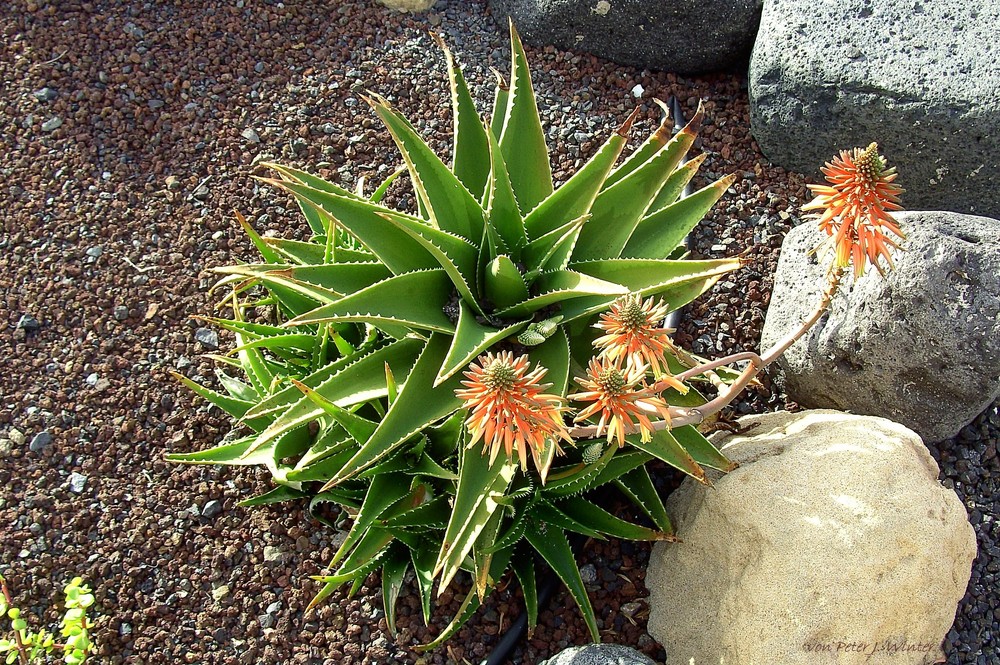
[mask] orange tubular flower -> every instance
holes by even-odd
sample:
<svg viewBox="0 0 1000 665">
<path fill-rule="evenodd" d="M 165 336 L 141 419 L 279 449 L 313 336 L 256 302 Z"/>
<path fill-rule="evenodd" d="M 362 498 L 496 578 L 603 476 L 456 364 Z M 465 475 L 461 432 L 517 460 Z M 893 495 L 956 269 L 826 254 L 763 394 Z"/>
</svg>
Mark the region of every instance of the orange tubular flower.
<svg viewBox="0 0 1000 665">
<path fill-rule="evenodd" d="M 472 411 L 465 422 L 473 436 L 470 446 L 483 438 L 483 454 L 490 450 L 490 465 L 494 462 L 502 447 L 510 458 L 516 448 L 522 469 L 526 469 L 529 449 L 537 467 L 542 463 L 542 454 L 548 440 L 559 451 L 555 438 L 561 438 L 572 443 L 563 421 L 564 401 L 561 397 L 542 392 L 552 384 L 539 384 L 547 370 L 540 366 L 529 372 L 529 359 L 525 354 L 515 359 L 509 351 L 496 355 L 489 353 L 480 356 L 465 374 L 468 380 L 461 383 L 468 389 L 456 391 L 456 395 L 465 401 L 465 407 Z M 538 468 L 543 478 L 548 469 Z"/>
<path fill-rule="evenodd" d="M 657 375 L 667 371 L 667 364 L 663 353 L 668 350 L 673 351 L 674 347 L 669 337 L 673 330 L 659 326 L 668 313 L 667 305 L 660 299 L 649 298 L 644 301 L 638 294 L 629 294 L 618 299 L 612 304 L 609 312 L 601 315 L 600 321 L 594 326 L 606 333 L 594 341 L 594 346 L 600 349 L 599 357 L 606 358 L 619 368 L 623 360 L 631 361 L 632 366 L 649 365 Z"/>
<path fill-rule="evenodd" d="M 853 264 L 855 280 L 862 275 L 869 261 L 884 275 L 879 259 L 883 256 L 891 269 L 893 265 L 888 247 L 900 247 L 886 232 L 900 239 L 904 237 L 891 213 L 900 210 L 899 197 L 904 190 L 892 182 L 898 177 L 895 168 L 887 168 L 876 143 L 872 143 L 865 149 L 856 148 L 852 151 L 844 151 L 821 169 L 830 185 L 807 185 L 817 197 L 802 209 L 822 211 L 813 214 L 821 229 L 829 235 L 835 250 L 835 267 L 840 268 Z"/>
<path fill-rule="evenodd" d="M 568 396 L 571 400 L 595 402 L 578 413 L 575 419 L 576 423 L 600 412 L 600 417 L 597 427 L 597 436 L 602 436 L 606 430 L 608 442 L 616 441 L 623 447 L 626 434 L 640 432 L 643 441 L 650 440 L 653 426 L 647 414 L 657 414 L 669 423 L 670 419 L 667 402 L 641 384 L 647 370 L 647 365 L 617 367 L 606 359 L 602 361 L 592 357 L 589 365 L 587 378 L 578 378 L 577 383 L 586 391 Z"/>
</svg>

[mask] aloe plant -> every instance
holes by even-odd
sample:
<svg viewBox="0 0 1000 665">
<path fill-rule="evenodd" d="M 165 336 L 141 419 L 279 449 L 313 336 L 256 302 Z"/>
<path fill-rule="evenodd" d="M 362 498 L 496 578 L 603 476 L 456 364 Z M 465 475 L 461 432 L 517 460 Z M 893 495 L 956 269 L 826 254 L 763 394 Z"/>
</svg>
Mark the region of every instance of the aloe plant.
<svg viewBox="0 0 1000 665">
<path fill-rule="evenodd" d="M 678 197 L 703 160 L 683 161 L 702 123 L 702 110 L 673 138 L 668 118 L 622 161 L 635 113 L 623 121 L 584 166 L 556 189 L 524 50 L 512 25 L 510 81 L 498 81 L 490 122 L 481 121 L 461 71 L 445 44 L 454 117 L 454 148 L 450 166 L 434 153 L 408 120 L 374 92 L 365 97 L 398 146 L 405 166 L 371 192 L 349 190 L 286 165 L 266 164 L 277 176 L 262 179 L 296 199 L 314 235 L 308 242 L 260 236 L 238 216 L 262 261 L 216 268 L 232 317 L 204 319 L 235 334 L 236 348 L 218 356 L 220 392 L 178 375 L 180 381 L 236 419 L 238 435 L 209 450 L 168 456 L 182 463 L 264 465 L 277 487 L 243 505 L 307 498 L 313 515 L 327 522 L 322 504 L 337 503 L 353 517 L 353 524 L 331 563 L 313 605 L 344 584 L 355 591 L 371 572 L 381 570 L 388 625 L 394 631 L 394 606 L 408 569 L 414 569 L 426 621 L 431 616 L 433 599 L 463 570 L 471 574 L 471 587 L 457 616 L 428 648 L 454 634 L 509 569 L 521 580 L 530 626 L 537 620 L 535 566 L 543 562 L 557 573 L 579 606 L 593 639 L 599 639 L 596 619 L 565 533 L 644 540 L 672 539 L 673 529 L 644 465 L 657 458 L 704 482 L 704 466 L 727 470 L 730 463 L 690 424 L 627 437 L 628 446 L 607 445 L 599 440 L 567 444 L 558 458 L 554 440 L 538 452 L 535 469 L 504 455 L 495 460 L 473 445 L 461 392 L 463 371 L 484 352 L 507 351 L 545 369 L 549 392 L 560 400 L 572 391 L 570 377 L 583 375 L 593 354 L 596 318 L 623 297 L 661 297 L 669 310 L 683 306 L 741 264 L 738 259 L 689 260 L 681 241 L 734 181 L 728 176 L 684 198 Z M 615 486 L 649 518 L 649 527 L 623 520 L 598 505 L 589 490 Z M 381 203 L 395 176 L 407 172 L 416 195 L 417 210 L 405 213 Z M 695 392 L 666 391 L 671 405 L 693 406 L 705 401 Z M 271 323 L 250 321 L 249 309 L 270 307 Z M 672 372 L 685 368 L 671 359 Z"/>
</svg>

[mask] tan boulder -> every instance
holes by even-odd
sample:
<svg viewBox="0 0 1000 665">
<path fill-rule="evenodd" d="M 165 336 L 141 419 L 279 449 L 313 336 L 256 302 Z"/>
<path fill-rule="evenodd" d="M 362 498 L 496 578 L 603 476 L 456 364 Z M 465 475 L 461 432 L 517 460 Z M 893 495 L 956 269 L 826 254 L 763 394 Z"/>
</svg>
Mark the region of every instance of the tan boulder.
<svg viewBox="0 0 1000 665">
<path fill-rule="evenodd" d="M 425 11 L 434 6 L 437 0 L 378 0 L 379 3 L 392 9 L 405 12 L 416 12 Z"/>
<path fill-rule="evenodd" d="M 655 545 L 646 581 L 650 591 L 649 633 L 665 646 L 668 665 L 783 665 L 862 664 L 927 665 L 941 658 L 941 642 L 954 621 L 956 607 L 965 592 L 976 551 L 975 535 L 958 496 L 938 483 L 938 467 L 918 436 L 905 427 L 884 419 L 823 410 L 794 413 L 784 412 L 744 418 L 740 424 L 757 426 L 746 434 L 717 436 L 716 445 L 741 466 L 708 488 L 686 481 L 667 501 L 682 543 Z"/>
</svg>

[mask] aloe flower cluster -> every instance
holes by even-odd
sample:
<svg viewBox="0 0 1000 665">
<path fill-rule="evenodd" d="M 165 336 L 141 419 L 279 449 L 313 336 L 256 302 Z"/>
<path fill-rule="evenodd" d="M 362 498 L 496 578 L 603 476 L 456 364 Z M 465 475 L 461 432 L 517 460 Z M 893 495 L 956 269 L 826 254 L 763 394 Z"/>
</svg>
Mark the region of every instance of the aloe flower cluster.
<svg viewBox="0 0 1000 665">
<path fill-rule="evenodd" d="M 454 116 L 454 146 L 449 165 L 433 152 L 412 124 L 383 98 L 371 93 L 365 98 L 401 151 L 403 167 L 371 192 L 347 189 L 286 165 L 267 164 L 276 177 L 262 179 L 297 200 L 313 234 L 308 241 L 260 236 L 244 218 L 238 217 L 261 259 L 215 269 L 229 318 L 203 319 L 233 333 L 237 346 L 217 359 L 219 392 L 178 374 L 178 380 L 235 418 L 234 433 L 215 449 L 169 456 L 181 463 L 259 465 L 269 470 L 276 488 L 244 505 L 305 499 L 316 519 L 332 524 L 329 503 L 352 517 L 352 526 L 324 576 L 314 604 L 344 585 L 355 591 L 373 571 L 381 571 L 388 624 L 394 628 L 394 603 L 412 569 L 426 620 L 436 597 L 464 572 L 469 590 L 459 613 L 430 647 L 453 635 L 509 570 L 520 580 L 531 626 L 537 617 L 536 564 L 550 566 L 568 587 L 596 641 L 598 625 L 565 534 L 645 540 L 673 539 L 673 529 L 645 466 L 657 458 L 704 482 L 706 466 L 726 470 L 732 466 L 692 425 L 703 397 L 685 382 L 699 372 L 678 361 L 661 317 L 700 295 L 740 263 L 739 259 L 690 260 L 681 241 L 734 181 L 729 176 L 681 199 L 702 158 L 684 161 L 702 121 L 701 111 L 674 137 L 669 118 L 622 159 L 635 114 L 625 120 L 578 171 L 555 189 L 524 50 L 512 27 L 510 76 L 498 83 L 488 122 L 480 117 L 460 69 L 445 46 Z M 616 488 L 646 516 L 643 524 L 625 521 L 594 502 L 594 488 Z M 395 176 L 408 174 L 417 209 L 403 212 L 382 204 Z"/>
</svg>

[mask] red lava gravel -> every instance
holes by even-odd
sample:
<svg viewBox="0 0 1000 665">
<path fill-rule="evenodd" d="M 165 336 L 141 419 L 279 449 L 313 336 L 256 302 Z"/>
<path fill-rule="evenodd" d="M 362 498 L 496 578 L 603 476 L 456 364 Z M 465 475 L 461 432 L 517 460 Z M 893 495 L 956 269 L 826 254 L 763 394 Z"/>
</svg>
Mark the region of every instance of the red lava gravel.
<svg viewBox="0 0 1000 665">
<path fill-rule="evenodd" d="M 170 379 L 169 369 L 211 380 L 212 363 L 199 355 L 232 342 L 200 330 L 192 315 L 210 311 L 208 267 L 254 258 L 230 211 L 237 207 L 262 231 L 302 238 L 307 229 L 292 201 L 250 178 L 258 160 L 282 160 L 352 187 L 361 175 L 373 180 L 397 166 L 399 155 L 358 93 L 375 89 L 403 110 L 442 155 L 448 150 L 451 129 L 444 61 L 426 31 L 437 30 L 453 46 L 484 109 L 491 100 L 492 68 L 508 68 L 506 27 L 479 1 L 441 0 L 433 11 L 417 16 L 394 13 L 370 1 L 300 0 L 150 1 L 9 0 L 0 11 L 0 51 L 3 233 L 0 237 L 0 488 L 0 562 L 24 611 L 54 621 L 62 583 L 74 573 L 95 587 L 97 663 L 479 663 L 522 610 L 515 584 L 498 593 L 447 647 L 423 655 L 413 647 L 434 637 L 457 607 L 462 594 L 446 592 L 431 628 L 423 625 L 412 584 L 400 599 L 398 636 L 388 634 L 376 576 L 352 599 L 338 593 L 316 613 L 303 612 L 316 587 L 306 576 L 320 573 L 337 545 L 337 534 L 312 520 L 298 503 L 244 510 L 235 503 L 268 489 L 266 473 L 258 469 L 186 467 L 164 463 L 163 453 L 207 448 L 227 433 L 228 423 Z M 742 177 L 692 237 L 694 253 L 707 257 L 746 254 L 750 264 L 687 310 L 677 340 L 705 356 L 757 346 L 778 249 L 806 194 L 802 177 L 770 166 L 749 135 L 745 78 L 734 74 L 687 78 L 615 65 L 584 54 L 532 47 L 528 52 L 558 179 L 564 179 L 638 103 L 646 113 L 633 131 L 638 141 L 660 117 L 650 98 L 677 95 L 689 116 L 703 99 L 708 117 L 697 149 L 709 154 L 701 176 L 709 180 L 733 171 Z M 605 641 L 629 644 L 660 660 L 663 650 L 647 635 L 644 575 L 648 544 L 586 542 L 580 557 Z M 536 663 L 569 645 L 587 643 L 586 628 L 567 594 L 560 591 L 542 614 L 537 632 L 513 653 L 513 663 Z M 778 398 L 765 391 L 739 404 L 743 411 L 775 407 Z M 403 184 L 392 191 L 391 205 L 413 204 Z M 678 480 L 661 468 L 663 487 Z"/>
</svg>

